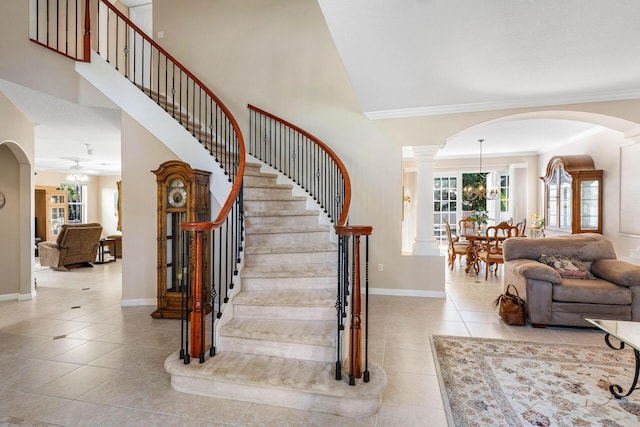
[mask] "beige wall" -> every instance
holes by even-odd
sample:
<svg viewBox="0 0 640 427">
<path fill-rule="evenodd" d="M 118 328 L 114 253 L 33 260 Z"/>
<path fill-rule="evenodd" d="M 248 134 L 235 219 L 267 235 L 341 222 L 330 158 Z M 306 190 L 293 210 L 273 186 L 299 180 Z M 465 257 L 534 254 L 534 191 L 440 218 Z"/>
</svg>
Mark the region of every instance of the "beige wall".
<svg viewBox="0 0 640 427">
<path fill-rule="evenodd" d="M 123 261 L 122 279 L 123 283 L 123 305 L 155 305 L 157 294 L 157 193 L 155 176 L 151 171 L 156 169 L 163 161 L 177 159 L 176 155 L 125 113 L 122 113 L 121 125 L 122 145 L 121 149 L 122 163 L 122 209 Z"/>
<path fill-rule="evenodd" d="M 428 257 L 413 257 L 408 261 L 401 257 L 402 146 L 438 145 L 446 143 L 447 139 L 467 129 L 497 120 L 532 117 L 573 118 L 572 112 L 585 112 L 583 120 L 598 120 L 628 131 L 640 123 L 640 101 L 634 100 L 407 118 L 371 121 L 362 115 L 350 81 L 334 45 L 319 7 L 315 1 L 259 0 L 232 1 L 190 0 L 188 6 L 168 0 L 154 0 L 154 32 L 163 31 L 165 36 L 157 41 L 169 50 L 222 98 L 236 116 L 247 136 L 247 102 L 263 108 L 304 128 L 331 146 L 347 165 L 353 185 L 353 201 L 350 219 L 352 224 L 370 224 L 375 227 L 372 239 L 371 265 L 384 264 L 384 272 L 370 269 L 371 286 L 383 289 L 443 289 L 443 263 Z M 539 167 L 535 158 L 525 159 L 528 165 L 527 210 L 540 212 L 537 178 Z M 429 267 L 432 271 L 430 283 L 417 285 L 414 279 L 415 269 L 407 268 L 407 262 Z M 614 116 L 616 120 L 604 118 L 599 114 Z M 208 40 L 204 53 L 202 40 Z M 443 167 L 438 160 L 436 168 Z"/>
<path fill-rule="evenodd" d="M 33 217 L 33 178 L 34 128 L 33 123 L 0 92 L 0 190 L 5 194 L 6 204 L 0 211 L 0 282 L 0 299 L 12 298 L 25 299 L 31 298 L 33 293 L 33 260 L 34 240 Z"/>
</svg>

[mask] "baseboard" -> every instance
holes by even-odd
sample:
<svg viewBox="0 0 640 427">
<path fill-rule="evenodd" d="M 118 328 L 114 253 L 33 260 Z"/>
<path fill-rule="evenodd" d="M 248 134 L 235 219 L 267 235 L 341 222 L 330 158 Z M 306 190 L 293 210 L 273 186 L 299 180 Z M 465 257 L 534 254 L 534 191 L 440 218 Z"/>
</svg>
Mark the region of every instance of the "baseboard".
<svg viewBox="0 0 640 427">
<path fill-rule="evenodd" d="M 438 291 L 426 291 L 422 290 L 402 289 L 374 288 L 369 288 L 369 294 L 372 295 L 398 296 L 409 297 L 438 298 L 446 298 L 446 292 Z M 364 288 L 360 291 L 364 294 Z"/>
<path fill-rule="evenodd" d="M 19 295 L 18 293 L 14 293 L 12 294 L 8 294 L 0 295 L 0 301 L 4 301 L 17 300 L 19 299 Z"/>
<path fill-rule="evenodd" d="M 22 294 L 18 295 L 18 301 L 24 301 L 31 300 L 35 298 L 37 294 L 36 291 L 32 291 L 31 293 Z"/>
<path fill-rule="evenodd" d="M 153 306 L 157 305 L 157 298 L 149 298 L 147 299 L 132 299 L 122 300 L 121 303 L 121 307 L 145 306 Z"/>
</svg>

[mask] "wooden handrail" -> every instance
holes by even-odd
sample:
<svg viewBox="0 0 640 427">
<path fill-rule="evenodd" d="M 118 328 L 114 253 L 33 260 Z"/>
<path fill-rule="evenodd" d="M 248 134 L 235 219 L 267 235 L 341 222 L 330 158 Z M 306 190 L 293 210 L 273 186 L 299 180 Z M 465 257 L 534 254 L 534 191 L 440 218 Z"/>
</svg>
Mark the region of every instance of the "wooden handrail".
<svg viewBox="0 0 640 427">
<path fill-rule="evenodd" d="M 282 124 L 298 132 L 306 137 L 325 151 L 337 166 L 341 173 L 344 181 L 344 201 L 342 210 L 340 216 L 336 222 L 336 227 L 346 225 L 348 217 L 351 198 L 351 185 L 348 171 L 343 163 L 333 150 L 315 136 L 295 125 L 268 112 L 249 104 L 248 108 Z"/>
<path fill-rule="evenodd" d="M 220 227 L 225 221 L 241 189 L 245 164 L 246 153 L 244 143 L 244 139 L 236 120 L 224 103 L 205 85 L 184 66 L 125 16 L 125 15 L 106 0 L 99 0 L 104 4 L 119 17 L 125 21 L 133 30 L 141 36 L 149 43 L 197 84 L 210 97 L 211 97 L 224 113 L 226 117 L 230 122 L 238 139 L 239 161 L 237 175 L 228 197 L 221 209 L 217 217 L 213 221 L 201 223 L 181 223 L 180 228 L 185 231 L 212 230 Z"/>
</svg>

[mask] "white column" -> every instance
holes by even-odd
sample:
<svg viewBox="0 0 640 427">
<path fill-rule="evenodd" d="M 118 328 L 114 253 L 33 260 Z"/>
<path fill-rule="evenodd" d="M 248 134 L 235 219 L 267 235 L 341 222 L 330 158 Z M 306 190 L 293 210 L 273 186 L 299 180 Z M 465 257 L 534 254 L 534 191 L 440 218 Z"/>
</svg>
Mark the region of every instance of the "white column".
<svg viewBox="0 0 640 427">
<path fill-rule="evenodd" d="M 433 208 L 434 204 L 433 195 L 433 166 L 434 158 L 440 146 L 420 146 L 412 148 L 417 161 L 416 215 L 416 235 L 413 247 L 413 255 L 440 255 L 439 250 L 435 239 L 433 233 L 434 226 L 433 221 L 434 213 Z"/>
</svg>

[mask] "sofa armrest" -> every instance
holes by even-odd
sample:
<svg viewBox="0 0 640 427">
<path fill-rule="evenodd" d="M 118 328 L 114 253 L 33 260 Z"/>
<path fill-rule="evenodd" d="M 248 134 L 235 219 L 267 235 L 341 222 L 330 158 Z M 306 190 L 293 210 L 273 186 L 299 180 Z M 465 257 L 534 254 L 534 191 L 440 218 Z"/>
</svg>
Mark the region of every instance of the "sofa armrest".
<svg viewBox="0 0 640 427">
<path fill-rule="evenodd" d="M 528 279 L 543 281 L 549 282 L 553 284 L 559 284 L 562 279 L 559 273 L 551 267 L 547 265 L 534 260 L 524 259 L 519 259 L 515 260 L 509 261 L 512 272 Z"/>
<path fill-rule="evenodd" d="M 635 265 L 627 262 L 615 259 L 599 259 L 601 260 L 594 261 L 591 266 L 591 273 L 598 277 L 618 285 L 627 286 L 640 286 L 640 266 Z"/>
</svg>

